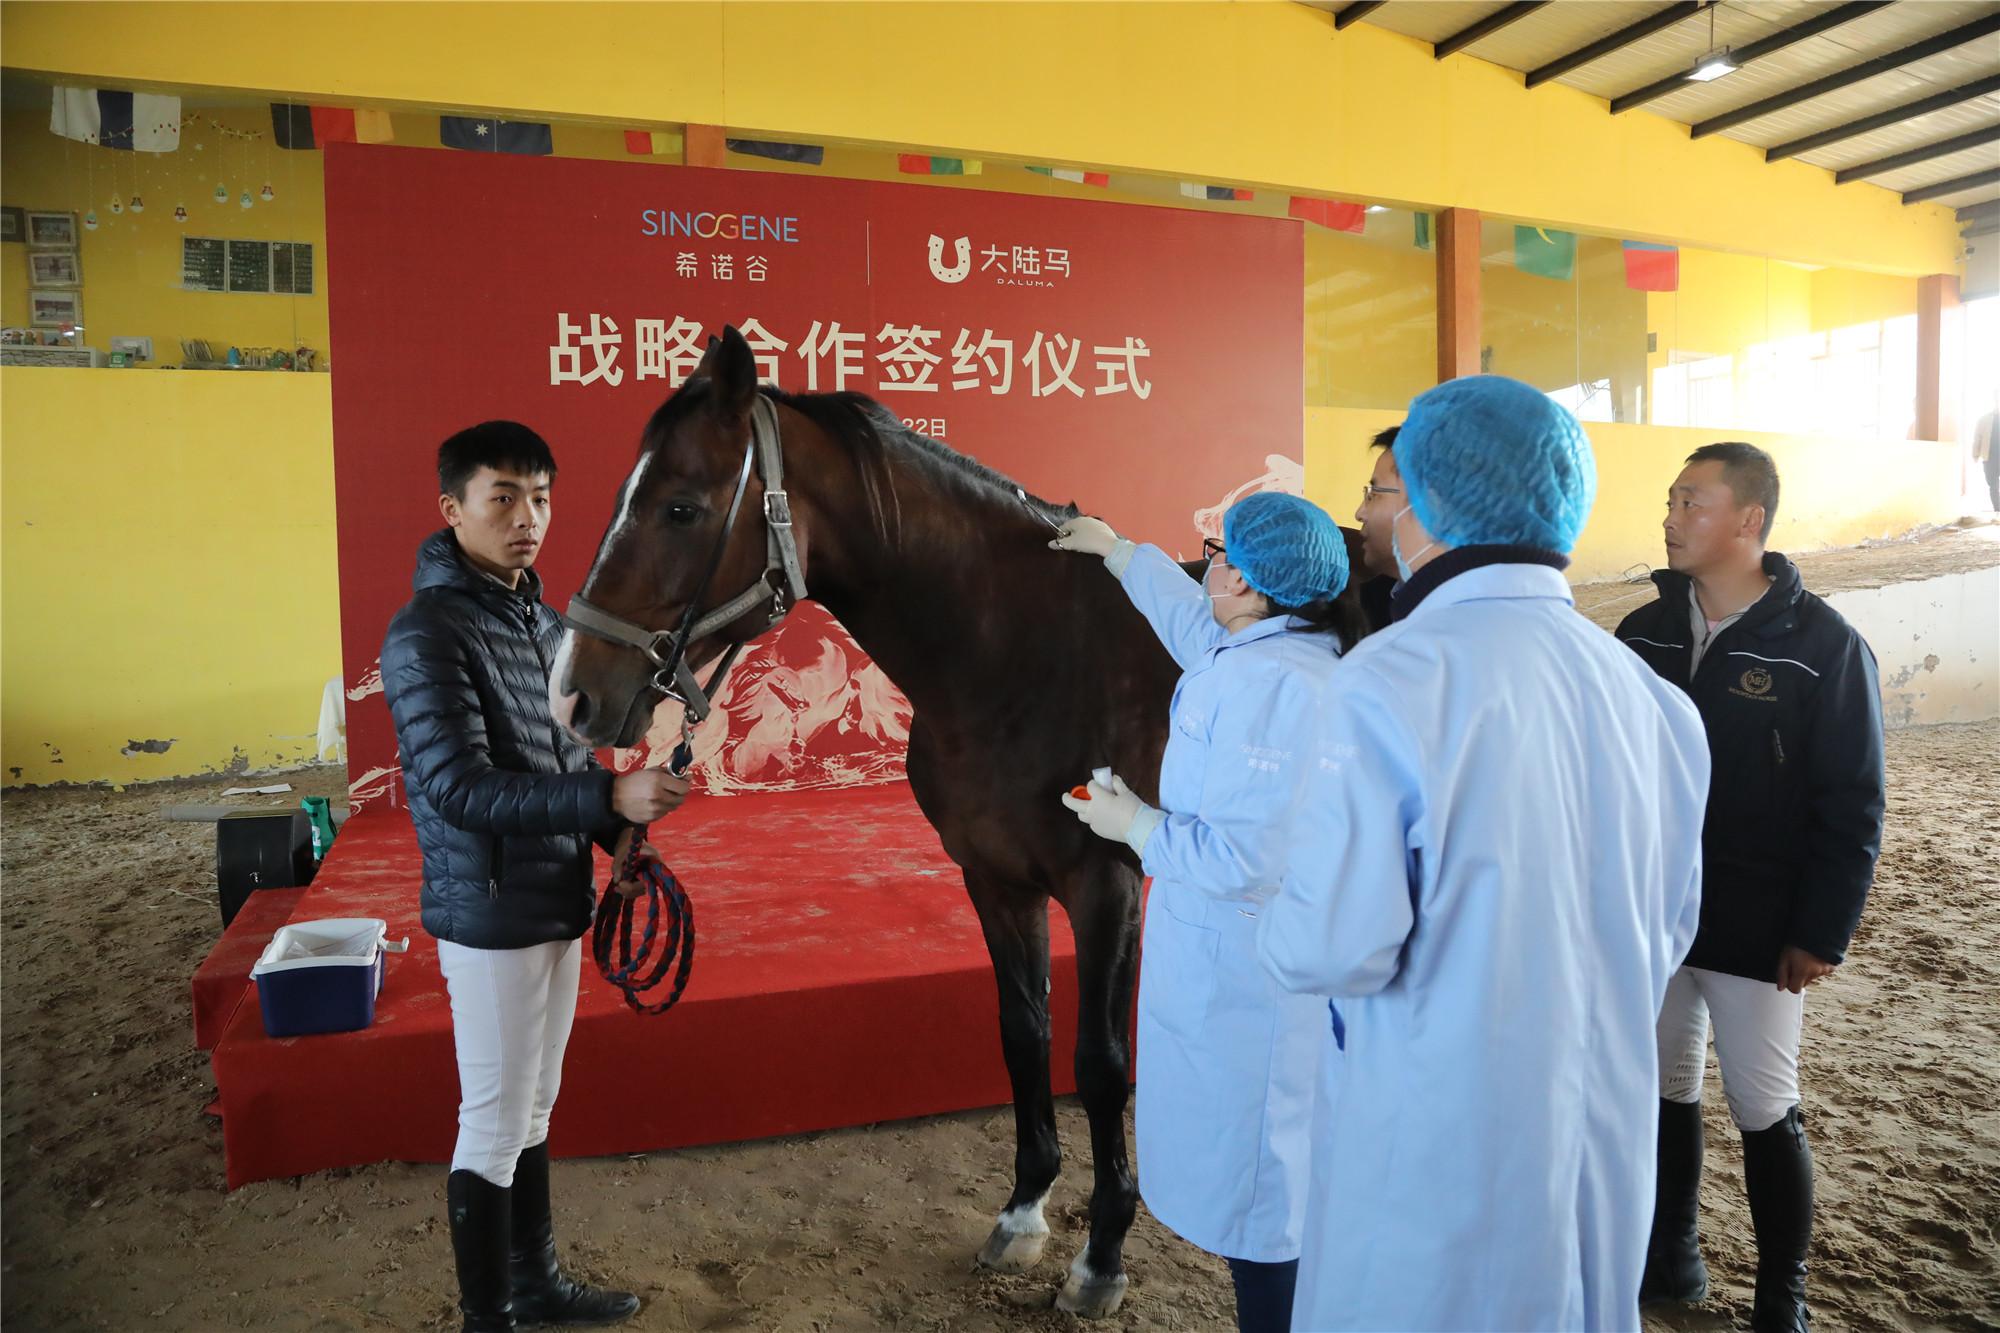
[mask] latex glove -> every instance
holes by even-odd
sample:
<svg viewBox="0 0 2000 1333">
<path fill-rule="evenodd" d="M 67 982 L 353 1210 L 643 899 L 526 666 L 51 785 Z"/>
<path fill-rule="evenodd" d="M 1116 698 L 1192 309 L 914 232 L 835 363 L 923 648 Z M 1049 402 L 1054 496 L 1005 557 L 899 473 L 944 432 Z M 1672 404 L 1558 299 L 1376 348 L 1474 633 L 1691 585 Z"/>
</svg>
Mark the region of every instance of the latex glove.
<svg viewBox="0 0 2000 1333">
<path fill-rule="evenodd" d="M 1075 552 L 1105 557 L 1110 555 L 1121 539 L 1109 525 L 1100 519 L 1084 516 L 1069 521 L 1063 525 L 1049 545 L 1054 550 Z"/>
<path fill-rule="evenodd" d="M 1146 804 L 1114 773 L 1107 785 L 1094 779 L 1087 787 L 1088 798 L 1079 798 L 1069 793 L 1062 795 L 1062 803 L 1097 835 L 1111 841 L 1123 841 L 1136 853 L 1142 854 L 1146 842 L 1165 817 L 1163 812 Z"/>
</svg>

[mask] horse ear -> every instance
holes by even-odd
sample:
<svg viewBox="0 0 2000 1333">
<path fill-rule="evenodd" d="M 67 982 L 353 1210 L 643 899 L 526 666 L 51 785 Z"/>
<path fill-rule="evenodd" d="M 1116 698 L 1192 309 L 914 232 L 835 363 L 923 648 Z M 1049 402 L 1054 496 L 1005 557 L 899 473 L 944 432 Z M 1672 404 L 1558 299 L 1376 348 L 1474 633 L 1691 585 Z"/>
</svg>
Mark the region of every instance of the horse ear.
<svg viewBox="0 0 2000 1333">
<path fill-rule="evenodd" d="M 757 391 L 758 375 L 755 356 L 747 341 L 734 326 L 725 326 L 721 338 L 711 338 L 696 374 L 710 377 L 715 391 L 711 400 L 718 415 L 728 423 L 748 418 Z"/>
</svg>

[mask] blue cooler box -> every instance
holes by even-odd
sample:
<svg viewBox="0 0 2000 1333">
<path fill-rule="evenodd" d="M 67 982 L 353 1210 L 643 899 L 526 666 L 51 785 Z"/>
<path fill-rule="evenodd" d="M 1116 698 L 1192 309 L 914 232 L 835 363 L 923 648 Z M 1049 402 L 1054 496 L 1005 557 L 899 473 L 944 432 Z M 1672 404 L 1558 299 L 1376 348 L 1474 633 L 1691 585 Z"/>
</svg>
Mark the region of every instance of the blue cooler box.
<svg viewBox="0 0 2000 1333">
<path fill-rule="evenodd" d="M 392 943 L 386 937 L 386 921 L 374 918 L 339 918 L 293 923 L 278 929 L 251 973 L 258 989 L 263 1026 L 272 1039 L 366 1029 L 373 1021 L 376 999 L 382 988 L 386 953 L 407 951 L 408 938 Z"/>
</svg>

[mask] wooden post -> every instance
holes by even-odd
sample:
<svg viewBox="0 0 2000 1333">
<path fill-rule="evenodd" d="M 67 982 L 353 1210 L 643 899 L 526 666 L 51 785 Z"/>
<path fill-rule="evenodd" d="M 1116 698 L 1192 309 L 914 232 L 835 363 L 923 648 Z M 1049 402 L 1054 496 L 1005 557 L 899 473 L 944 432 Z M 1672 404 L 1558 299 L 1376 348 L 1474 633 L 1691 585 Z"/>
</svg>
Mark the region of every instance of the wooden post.
<svg viewBox="0 0 2000 1333">
<path fill-rule="evenodd" d="M 720 168 L 725 166 L 725 131 L 721 126 L 686 124 L 684 136 L 684 165 Z"/>
<path fill-rule="evenodd" d="M 1437 374 L 1439 382 L 1480 373 L 1481 329 L 1480 245 L 1481 217 L 1477 209 L 1446 208 L 1436 214 L 1437 314 Z"/>
<path fill-rule="evenodd" d="M 1916 437 L 1923 440 L 1951 440 L 1958 435 L 1954 400 L 1958 377 L 1951 373 L 1947 363 L 1956 341 L 1954 336 L 1959 304 L 1959 284 L 1956 274 L 1934 274 L 1919 279 L 1918 305 Z"/>
</svg>

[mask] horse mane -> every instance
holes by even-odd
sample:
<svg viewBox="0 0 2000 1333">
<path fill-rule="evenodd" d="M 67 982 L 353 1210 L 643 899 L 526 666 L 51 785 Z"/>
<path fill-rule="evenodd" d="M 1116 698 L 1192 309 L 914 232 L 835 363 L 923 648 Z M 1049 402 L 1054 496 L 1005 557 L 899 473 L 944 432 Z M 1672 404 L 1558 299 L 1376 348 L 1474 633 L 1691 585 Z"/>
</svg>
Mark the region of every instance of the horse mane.
<svg viewBox="0 0 2000 1333">
<path fill-rule="evenodd" d="M 814 394 L 789 394 L 767 385 L 759 390 L 769 398 L 802 414 L 857 455 L 884 458 L 893 450 L 925 462 L 945 474 L 962 480 L 972 493 L 1000 501 L 1009 509 L 1021 509 L 1019 494 L 1026 494 L 1029 510 L 1058 523 L 1080 516 L 1077 506 L 1057 504 L 1028 493 L 1015 480 L 940 441 L 908 428 L 886 405 L 855 391 Z"/>
<path fill-rule="evenodd" d="M 1021 513 L 1025 494 L 1027 511 L 1056 525 L 1081 515 L 1075 504 L 1057 504 L 1028 493 L 1011 478 L 940 441 L 910 429 L 887 407 L 865 394 L 852 391 L 790 394 L 768 384 L 758 385 L 761 395 L 806 417 L 855 457 L 879 537 L 892 545 L 900 535 L 900 502 L 888 464 L 891 455 L 917 462 L 936 475 L 953 479 L 962 493 L 997 504 L 1004 512 Z M 711 386 L 704 377 L 690 380 L 655 410 L 641 435 L 641 451 L 654 447 L 702 399 Z M 894 511 L 896 537 L 892 537 L 890 512 Z"/>
</svg>

